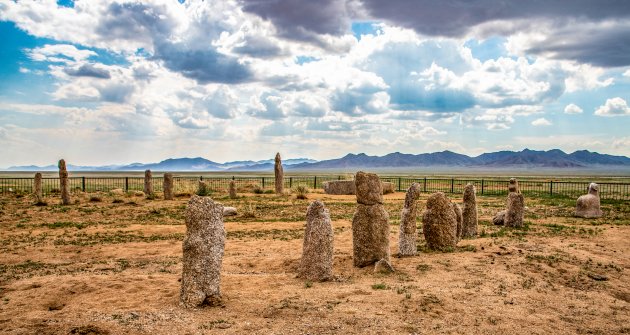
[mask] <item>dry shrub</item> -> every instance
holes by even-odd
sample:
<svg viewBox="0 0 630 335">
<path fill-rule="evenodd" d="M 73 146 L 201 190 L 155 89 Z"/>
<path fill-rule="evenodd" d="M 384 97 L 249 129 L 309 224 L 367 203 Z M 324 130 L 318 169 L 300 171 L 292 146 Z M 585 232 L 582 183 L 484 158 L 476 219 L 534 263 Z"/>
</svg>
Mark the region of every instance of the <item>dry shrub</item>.
<svg viewBox="0 0 630 335">
<path fill-rule="evenodd" d="M 293 189 L 293 191 L 296 195 L 297 199 L 307 199 L 308 197 L 309 190 L 307 186 L 303 185 L 299 185 Z"/>
<path fill-rule="evenodd" d="M 257 216 L 256 207 L 254 204 L 247 202 L 246 202 L 243 207 L 242 217 L 245 218 L 256 218 Z"/>
</svg>

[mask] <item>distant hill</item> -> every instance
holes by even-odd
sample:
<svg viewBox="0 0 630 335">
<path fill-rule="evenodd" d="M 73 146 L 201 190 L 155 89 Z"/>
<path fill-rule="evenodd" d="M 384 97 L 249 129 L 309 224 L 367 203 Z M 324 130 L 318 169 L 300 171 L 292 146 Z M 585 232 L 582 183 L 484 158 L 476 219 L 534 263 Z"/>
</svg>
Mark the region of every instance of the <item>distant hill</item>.
<svg viewBox="0 0 630 335">
<path fill-rule="evenodd" d="M 519 152 L 509 151 L 503 151 L 483 154 L 475 157 L 471 157 L 449 151 L 414 155 L 395 152 L 384 156 L 369 156 L 365 154 L 349 154 L 341 158 L 310 163 L 297 164 L 287 168 L 292 170 L 347 169 L 370 168 L 428 167 L 433 166 L 457 167 L 494 168 L 533 168 L 537 167 L 548 168 L 591 168 L 616 166 L 630 168 L 630 158 L 623 156 L 615 156 L 583 150 L 568 154 L 558 149 L 546 151 L 538 151 L 526 149 Z"/>
<path fill-rule="evenodd" d="M 496 169 L 505 168 L 567 168 L 582 169 L 619 167 L 623 169 L 630 169 L 630 158 L 623 156 L 616 156 L 581 150 L 568 154 L 558 149 L 543 151 L 525 149 L 521 151 L 502 151 L 490 153 L 486 153 L 473 157 L 448 151 L 419 154 L 405 154 L 397 152 L 388 154 L 384 156 L 370 156 L 363 153 L 357 154 L 349 154 L 340 158 L 320 161 L 304 158 L 282 160 L 286 170 L 352 170 L 373 168 L 377 169 L 388 168 L 434 167 Z M 158 163 L 100 166 L 68 166 L 69 171 L 142 171 L 148 169 L 156 171 L 263 171 L 268 172 L 273 171 L 273 159 L 258 161 L 239 161 L 219 163 L 198 157 L 196 158 L 175 158 L 167 159 Z M 30 165 L 12 167 L 7 170 L 14 171 L 53 171 L 58 168 L 54 165 L 39 167 Z"/>
</svg>

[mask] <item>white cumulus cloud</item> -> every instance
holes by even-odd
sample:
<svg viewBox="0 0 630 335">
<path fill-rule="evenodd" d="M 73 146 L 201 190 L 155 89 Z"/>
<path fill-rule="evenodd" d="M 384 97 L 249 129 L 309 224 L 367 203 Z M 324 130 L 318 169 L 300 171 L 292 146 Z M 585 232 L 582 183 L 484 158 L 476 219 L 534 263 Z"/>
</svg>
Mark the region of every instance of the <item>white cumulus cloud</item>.
<svg viewBox="0 0 630 335">
<path fill-rule="evenodd" d="M 595 115 L 602 116 L 617 116 L 630 115 L 630 108 L 625 100 L 619 97 L 614 97 L 616 98 L 607 99 L 606 103 L 598 108 L 595 112 Z"/>
<path fill-rule="evenodd" d="M 548 120 L 544 118 L 539 118 L 535 120 L 530 123 L 534 126 L 549 126 L 553 124 Z"/>
<path fill-rule="evenodd" d="M 578 114 L 583 113 L 583 109 L 576 105 L 572 103 L 571 103 L 564 108 L 564 113 L 567 114 Z"/>
</svg>

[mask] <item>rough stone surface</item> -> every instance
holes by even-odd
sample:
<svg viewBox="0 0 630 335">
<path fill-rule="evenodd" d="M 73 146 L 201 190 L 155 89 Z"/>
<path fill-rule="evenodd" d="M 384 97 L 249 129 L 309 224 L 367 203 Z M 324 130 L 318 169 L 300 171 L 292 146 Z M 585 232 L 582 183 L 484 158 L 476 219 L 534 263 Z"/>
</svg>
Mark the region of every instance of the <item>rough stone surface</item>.
<svg viewBox="0 0 630 335">
<path fill-rule="evenodd" d="M 463 199 L 462 220 L 462 238 L 476 237 L 477 235 L 478 217 L 476 201 L 476 191 L 474 185 L 469 183 L 465 186 L 464 191 Z"/>
<path fill-rule="evenodd" d="M 236 216 L 237 214 L 237 209 L 234 207 L 224 207 L 223 212 L 223 216 Z"/>
<path fill-rule="evenodd" d="M 68 172 L 67 172 L 65 160 L 61 159 L 58 164 L 59 172 L 60 186 L 62 205 L 67 205 L 71 204 L 70 197 L 68 178 Z"/>
<path fill-rule="evenodd" d="M 426 209 L 423 215 L 423 231 L 428 249 L 439 250 L 445 250 L 455 248 L 457 239 L 457 218 L 450 201 L 442 192 L 432 194 L 427 200 Z"/>
<path fill-rule="evenodd" d="M 352 195 L 356 194 L 356 186 L 354 180 L 341 180 L 337 181 L 331 181 L 323 182 L 322 185 L 325 193 L 335 195 Z"/>
<path fill-rule="evenodd" d="M 382 194 L 388 194 L 393 193 L 395 192 L 395 188 L 394 183 L 390 182 L 382 182 Z"/>
<path fill-rule="evenodd" d="M 524 211 L 524 198 L 522 194 L 518 193 L 509 193 L 507 201 L 506 212 L 504 222 L 505 226 L 510 227 L 523 227 Z"/>
<path fill-rule="evenodd" d="M 417 247 L 416 243 L 417 239 L 417 226 L 416 219 L 418 215 L 417 203 L 420 193 L 420 189 L 418 183 L 413 183 L 406 192 L 405 200 L 401 215 L 401 223 L 399 229 L 399 235 L 398 248 L 400 256 L 412 256 L 417 254 Z"/>
<path fill-rule="evenodd" d="M 205 304 L 214 304 L 220 301 L 220 274 L 226 237 L 223 219 L 223 206 L 208 197 L 201 197 L 194 195 L 189 201 L 185 213 L 186 231 L 183 243 L 183 265 L 180 300 L 182 305 L 186 307 L 195 307 Z"/>
<path fill-rule="evenodd" d="M 275 157 L 274 173 L 275 177 L 275 193 L 281 196 L 284 192 L 284 180 L 283 169 L 281 161 L 281 157 L 279 153 L 277 153 Z"/>
<path fill-rule="evenodd" d="M 387 274 L 395 272 L 395 271 L 392 265 L 389 260 L 385 259 L 382 259 L 375 263 L 374 272 L 377 273 Z"/>
<path fill-rule="evenodd" d="M 33 187 L 35 200 L 36 204 L 41 204 L 43 203 L 42 182 L 42 174 L 38 172 L 38 173 L 35 174 L 34 179 L 34 183 Z"/>
<path fill-rule="evenodd" d="M 231 180 L 229 184 L 229 196 L 232 200 L 233 199 L 237 197 L 236 185 L 234 180 Z"/>
<path fill-rule="evenodd" d="M 353 256 L 354 266 L 359 267 L 370 265 L 382 259 L 389 260 L 390 256 L 389 245 L 389 225 L 388 221 L 389 217 L 383 205 L 379 204 L 373 205 L 369 205 L 357 204 L 357 208 L 352 221 L 353 245 Z"/>
<path fill-rule="evenodd" d="M 456 232 L 457 240 L 456 238 L 456 243 L 460 241 L 462 237 L 463 229 L 463 217 L 461 208 L 458 204 L 451 202 L 451 205 L 456 217 L 457 225 Z"/>
<path fill-rule="evenodd" d="M 493 217 L 493 224 L 496 225 L 504 225 L 506 210 L 503 210 L 499 212 Z"/>
<path fill-rule="evenodd" d="M 359 171 L 355 176 L 355 182 L 357 201 L 359 204 L 368 205 L 383 204 L 383 197 L 382 184 L 379 178 L 376 174 Z"/>
<path fill-rule="evenodd" d="M 143 191 L 147 197 L 149 197 L 154 194 L 153 193 L 152 173 L 150 169 L 145 171 L 144 182 L 144 187 Z"/>
<path fill-rule="evenodd" d="M 329 212 L 325 207 L 324 203 L 318 200 L 314 200 L 309 206 L 306 215 L 306 224 L 303 245 L 303 251 L 299 271 L 299 276 L 311 281 L 324 281 L 333 279 L 333 255 L 334 237 L 332 225 Z"/>
<path fill-rule="evenodd" d="M 519 190 L 518 182 L 515 178 L 511 178 L 509 181 L 508 189 L 509 193 L 520 193 L 520 188 Z"/>
<path fill-rule="evenodd" d="M 602 216 L 602 212 L 600 206 L 600 198 L 598 192 L 598 185 L 595 183 L 591 183 L 588 190 L 588 194 L 580 196 L 577 200 L 575 216 L 586 218 L 598 218 Z"/>
<path fill-rule="evenodd" d="M 163 177 L 163 186 L 164 200 L 172 200 L 175 198 L 174 197 L 173 177 L 172 173 L 165 173 Z"/>
</svg>

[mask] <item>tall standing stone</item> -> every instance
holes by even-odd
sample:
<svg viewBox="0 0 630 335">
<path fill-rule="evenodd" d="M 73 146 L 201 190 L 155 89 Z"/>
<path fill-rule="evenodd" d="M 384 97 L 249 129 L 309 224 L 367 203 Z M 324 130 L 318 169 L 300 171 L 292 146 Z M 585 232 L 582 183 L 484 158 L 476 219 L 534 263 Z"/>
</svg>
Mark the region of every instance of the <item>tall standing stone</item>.
<svg viewBox="0 0 630 335">
<path fill-rule="evenodd" d="M 223 219 L 223 206 L 208 197 L 201 197 L 193 195 L 189 202 L 185 212 L 186 231 L 183 243 L 183 265 L 180 301 L 186 307 L 196 307 L 206 303 L 212 305 L 220 301 L 220 275 L 226 237 Z"/>
<path fill-rule="evenodd" d="M 35 174 L 34 179 L 34 183 L 33 188 L 35 200 L 36 204 L 43 204 L 42 180 L 42 174 L 38 172 L 38 173 Z"/>
<path fill-rule="evenodd" d="M 358 171 L 355 177 L 357 204 L 357 208 L 352 220 L 353 246 L 353 256 L 354 266 L 358 267 L 362 267 L 373 264 L 384 258 L 388 263 L 390 258 L 389 243 L 389 225 L 388 221 L 389 217 L 383 205 L 382 186 L 379 177 L 375 174 Z"/>
<path fill-rule="evenodd" d="M 60 185 L 62 205 L 70 205 L 70 196 L 69 187 L 68 174 L 65 161 L 64 159 L 60 159 L 58 165 L 59 171 Z"/>
<path fill-rule="evenodd" d="M 235 199 L 237 196 L 237 194 L 235 182 L 234 180 L 231 180 L 229 184 L 229 196 L 231 199 Z"/>
<path fill-rule="evenodd" d="M 423 215 L 423 231 L 428 248 L 435 250 L 446 250 L 455 248 L 457 241 L 457 217 L 450 200 L 442 192 L 438 192 L 431 195 L 427 200 L 425 213 Z"/>
<path fill-rule="evenodd" d="M 151 197 L 153 195 L 153 191 L 152 174 L 151 170 L 147 170 L 145 171 L 144 180 L 144 187 L 143 191 L 147 197 Z"/>
<path fill-rule="evenodd" d="M 275 193 L 279 195 L 283 194 L 284 192 L 284 182 L 283 169 L 281 161 L 281 158 L 279 153 L 277 153 L 275 157 L 274 176 L 275 174 Z"/>
<path fill-rule="evenodd" d="M 417 228 L 416 219 L 418 214 L 417 205 L 417 200 L 420 194 L 419 184 L 413 183 L 406 192 L 405 200 L 401 215 L 401 221 L 400 226 L 398 247 L 400 256 L 412 256 L 417 254 L 417 247 L 416 243 L 417 237 Z"/>
<path fill-rule="evenodd" d="M 579 217 L 588 218 L 598 218 L 602 216 L 602 212 L 600 206 L 600 198 L 598 192 L 598 185 L 595 183 L 590 183 L 588 191 L 588 194 L 580 196 L 577 200 L 576 206 L 576 210 L 575 215 Z"/>
<path fill-rule="evenodd" d="M 334 236 L 329 212 L 325 207 L 323 202 L 316 200 L 308 206 L 306 217 L 306 224 L 303 245 L 303 252 L 299 270 L 300 277 L 313 281 L 325 281 L 333 278 L 332 267 L 333 269 L 333 244 Z"/>
<path fill-rule="evenodd" d="M 455 214 L 457 224 L 456 227 L 456 243 L 460 241 L 462 237 L 463 229 L 463 217 L 461 207 L 457 204 L 453 202 L 451 202 L 451 206 L 453 211 Z"/>
<path fill-rule="evenodd" d="M 173 200 L 174 196 L 173 177 L 172 173 L 165 173 L 163 176 L 163 186 L 164 200 Z"/>
<path fill-rule="evenodd" d="M 474 185 L 469 183 L 465 186 L 464 190 L 463 199 L 462 222 L 462 238 L 476 237 L 477 235 L 478 217 L 476 201 L 476 191 Z"/>
<path fill-rule="evenodd" d="M 524 211 L 525 207 L 523 194 L 519 193 L 510 193 L 508 194 L 506 210 L 504 218 L 504 225 L 508 227 L 522 227 L 524 223 Z"/>
</svg>

